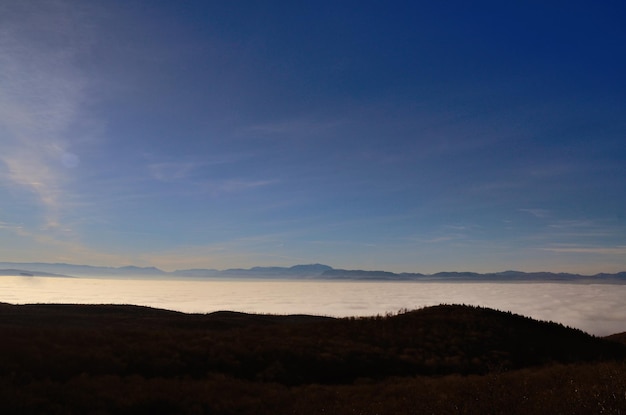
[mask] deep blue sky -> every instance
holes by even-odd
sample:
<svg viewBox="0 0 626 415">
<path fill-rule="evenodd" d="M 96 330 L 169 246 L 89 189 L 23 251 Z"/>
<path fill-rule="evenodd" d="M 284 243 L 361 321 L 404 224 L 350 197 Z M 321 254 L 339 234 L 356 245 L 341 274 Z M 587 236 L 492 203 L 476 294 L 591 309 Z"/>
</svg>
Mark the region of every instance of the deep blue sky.
<svg viewBox="0 0 626 415">
<path fill-rule="evenodd" d="M 241 267 L 321 262 L 340 268 L 380 269 L 429 273 L 446 270 L 497 271 L 508 269 L 594 273 L 626 270 L 626 8 L 621 1 L 420 2 L 416 1 L 14 1 L 0 3 L 0 260 L 8 261 L 72 262 L 99 265 L 155 265 L 164 269 Z"/>
</svg>

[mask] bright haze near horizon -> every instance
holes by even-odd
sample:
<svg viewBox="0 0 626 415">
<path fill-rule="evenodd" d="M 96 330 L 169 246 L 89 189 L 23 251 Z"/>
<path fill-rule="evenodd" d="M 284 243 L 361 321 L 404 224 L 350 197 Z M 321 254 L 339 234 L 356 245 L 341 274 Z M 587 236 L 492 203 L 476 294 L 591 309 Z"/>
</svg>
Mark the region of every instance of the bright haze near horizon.
<svg viewBox="0 0 626 415">
<path fill-rule="evenodd" d="M 507 270 L 593 273 L 626 271 L 626 9 L 621 1 L 522 2 L 322 1 L 7 1 L 0 3 L 0 261 L 59 262 L 111 266 L 156 266 L 163 269 L 281 266 L 321 262 L 339 268 L 430 273 L 441 271 L 493 272 Z"/>
</svg>

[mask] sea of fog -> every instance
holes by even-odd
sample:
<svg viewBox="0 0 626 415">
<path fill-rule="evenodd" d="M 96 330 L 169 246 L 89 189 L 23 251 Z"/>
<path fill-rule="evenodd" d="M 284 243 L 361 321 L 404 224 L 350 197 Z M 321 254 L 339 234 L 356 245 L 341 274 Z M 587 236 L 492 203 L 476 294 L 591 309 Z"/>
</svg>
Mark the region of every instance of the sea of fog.
<svg viewBox="0 0 626 415">
<path fill-rule="evenodd" d="M 255 313 L 286 314 L 311 314 L 333 316 L 367 316 L 446 303 L 471 304 L 509 311 L 542 320 L 554 321 L 600 336 L 626 331 L 626 285 L 598 284 L 531 283 L 472 283 L 336 281 L 254 280 L 158 280 L 28 277 L 7 277 L 0 277 L 0 302 L 15 304 L 40 303 L 123 304 L 134 304 L 194 313 L 206 313 L 221 310 L 228 310 Z"/>
</svg>

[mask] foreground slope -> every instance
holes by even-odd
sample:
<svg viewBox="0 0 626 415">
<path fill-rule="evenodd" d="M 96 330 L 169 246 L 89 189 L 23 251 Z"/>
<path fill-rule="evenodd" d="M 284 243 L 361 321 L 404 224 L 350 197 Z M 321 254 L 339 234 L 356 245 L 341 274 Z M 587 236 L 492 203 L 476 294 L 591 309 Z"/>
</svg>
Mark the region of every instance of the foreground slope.
<svg viewBox="0 0 626 415">
<path fill-rule="evenodd" d="M 578 330 L 489 309 L 465 306 L 439 306 L 383 317 L 335 319 L 326 317 L 253 315 L 229 312 L 194 315 L 134 306 L 40 305 L 17 306 L 0 304 L 0 394 L 0 412 L 5 413 L 61 413 L 81 413 L 94 404 L 104 413 L 248 413 L 286 413 L 314 396 L 326 397 L 308 407 L 314 414 L 316 406 L 332 408 L 337 412 L 357 404 L 354 399 L 371 399 L 374 384 L 380 390 L 390 389 L 388 395 L 377 397 L 402 413 L 396 392 L 419 393 L 415 385 L 459 388 L 463 381 L 458 378 L 453 382 L 449 376 L 473 376 L 475 386 L 494 376 L 509 376 L 513 383 L 518 373 L 544 373 L 557 367 L 596 367 L 604 365 L 622 380 L 626 347 L 622 344 L 594 337 Z M 338 400 L 330 391 L 342 391 L 347 400 Z M 262 403 L 269 406 L 266 411 L 257 407 Z M 456 399 L 465 396 L 456 390 Z M 308 413 L 301 408 L 295 413 Z"/>
</svg>

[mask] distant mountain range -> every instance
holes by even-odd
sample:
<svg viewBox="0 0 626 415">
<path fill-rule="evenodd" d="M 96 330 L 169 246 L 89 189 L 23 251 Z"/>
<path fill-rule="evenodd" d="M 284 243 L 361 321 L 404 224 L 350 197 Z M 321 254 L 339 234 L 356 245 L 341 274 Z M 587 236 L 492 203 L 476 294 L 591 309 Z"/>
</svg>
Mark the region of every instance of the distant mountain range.
<svg viewBox="0 0 626 415">
<path fill-rule="evenodd" d="M 568 282 L 591 283 L 626 283 L 626 272 L 610 274 L 604 273 L 592 275 L 585 275 L 566 273 L 509 271 L 492 273 L 458 272 L 441 272 L 432 274 L 410 273 L 396 273 L 385 271 L 376 271 L 335 269 L 328 265 L 318 264 L 297 265 L 289 267 L 254 267 L 246 269 L 236 268 L 223 270 L 211 269 L 187 269 L 167 272 L 155 267 L 138 267 L 134 266 L 114 267 L 106 267 L 57 263 L 28 263 L 0 262 L 0 276 L 7 275 L 31 277 L 96 277 L 119 278 L 148 278 L 171 279 L 175 278 L 196 279 L 208 279 L 212 278 L 227 279 L 245 278 L 262 279 L 300 279 L 345 280 L 402 281 L 411 281 L 468 282 L 473 281 L 496 282 Z"/>
</svg>

